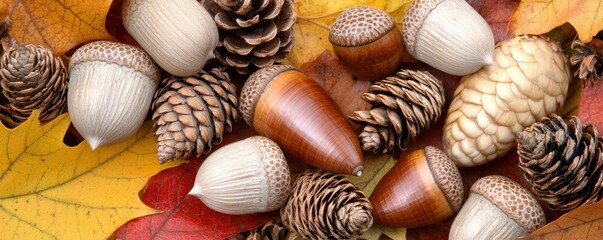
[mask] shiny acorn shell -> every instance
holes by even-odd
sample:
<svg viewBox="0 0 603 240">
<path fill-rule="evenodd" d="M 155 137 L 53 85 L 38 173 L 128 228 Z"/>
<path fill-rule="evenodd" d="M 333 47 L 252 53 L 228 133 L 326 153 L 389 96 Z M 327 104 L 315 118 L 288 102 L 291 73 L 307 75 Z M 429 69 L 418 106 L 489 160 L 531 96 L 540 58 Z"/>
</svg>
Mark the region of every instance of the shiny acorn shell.
<svg viewBox="0 0 603 240">
<path fill-rule="evenodd" d="M 289 169 L 283 153 L 275 142 L 265 137 L 259 136 L 254 136 L 222 147 L 209 155 L 198 170 L 193 188 L 188 194 L 198 197 L 205 205 L 214 210 L 222 213 L 236 215 L 261 212 L 268 212 L 281 208 L 285 203 L 289 195 L 291 186 Z"/>
<path fill-rule="evenodd" d="M 273 65 L 259 70 L 251 75 L 243 87 L 240 98 L 239 107 L 241 114 L 247 123 L 257 132 L 277 142 L 285 152 L 290 153 L 311 165 L 338 173 L 361 176 L 364 161 L 359 142 L 350 124 L 336 105 L 316 82 L 292 66 L 284 65 Z"/>
<path fill-rule="evenodd" d="M 369 199 L 373 207 L 373 215 L 375 222 L 388 226 L 412 228 L 434 224 L 446 219 L 458 212 L 461 206 L 463 197 L 463 186 L 461 177 L 457 168 L 440 149 L 430 146 L 416 150 L 400 158 L 395 165 L 378 183 Z"/>
</svg>

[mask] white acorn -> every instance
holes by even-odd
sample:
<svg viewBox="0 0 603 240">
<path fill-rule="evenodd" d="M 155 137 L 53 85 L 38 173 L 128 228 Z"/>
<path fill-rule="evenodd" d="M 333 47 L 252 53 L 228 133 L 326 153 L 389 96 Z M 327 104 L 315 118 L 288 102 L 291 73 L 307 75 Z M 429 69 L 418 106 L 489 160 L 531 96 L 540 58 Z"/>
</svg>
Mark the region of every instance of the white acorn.
<svg viewBox="0 0 603 240">
<path fill-rule="evenodd" d="M 149 54 L 165 71 L 177 76 L 190 76 L 200 71 L 208 59 L 213 57 L 213 50 L 218 46 L 218 29 L 212 17 L 200 3 L 194 0 L 125 0 L 122 13 L 124 26 L 128 32 Z"/>
<path fill-rule="evenodd" d="M 95 41 L 87 44 L 76 50 L 70 60 L 68 94 L 67 98 L 68 110 L 73 125 L 88 143 L 93 150 L 99 146 L 117 142 L 135 133 L 141 126 L 148 112 L 153 95 L 159 83 L 160 72 L 158 67 L 148 55 L 140 49 L 121 43 L 105 41 Z"/>
<path fill-rule="evenodd" d="M 206 158 L 197 173 L 194 185 L 189 194 L 198 197 L 205 205 L 214 210 L 222 213 L 235 215 L 271 211 L 281 208 L 286 202 L 291 188 L 289 168 L 282 151 L 274 141 L 262 136 L 255 136 L 229 144 L 217 150 Z"/>
<path fill-rule="evenodd" d="M 494 51 L 495 40 L 491 29 L 482 16 L 478 13 L 464 0 L 414 0 L 404 16 L 403 23 L 403 40 L 408 52 L 417 59 L 426 63 L 433 67 L 449 74 L 462 76 L 475 72 L 485 65 L 491 64 L 493 60 L 492 56 Z"/>
</svg>

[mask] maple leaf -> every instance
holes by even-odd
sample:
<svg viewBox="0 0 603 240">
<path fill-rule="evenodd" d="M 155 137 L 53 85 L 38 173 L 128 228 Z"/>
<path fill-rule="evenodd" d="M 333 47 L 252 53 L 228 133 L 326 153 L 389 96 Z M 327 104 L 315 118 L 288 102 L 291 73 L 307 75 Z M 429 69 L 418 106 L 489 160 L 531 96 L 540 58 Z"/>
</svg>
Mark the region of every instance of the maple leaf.
<svg viewBox="0 0 603 240">
<path fill-rule="evenodd" d="M 522 1 L 512 17 L 512 21 L 510 25 L 511 30 L 516 34 L 544 34 L 554 28 L 562 25 L 567 22 L 571 23 L 575 27 L 579 37 L 584 42 L 589 42 L 603 27 L 603 5 L 600 1 L 590 0 L 577 0 L 573 1 L 561 0 L 546 0 L 544 1 Z"/>
<path fill-rule="evenodd" d="M 9 13 L 8 15 L 12 21 L 12 31 L 9 33 L 19 42 L 35 44 L 39 44 L 51 49 L 57 54 L 62 55 L 69 51 L 80 44 L 95 40 L 108 40 L 112 38 L 105 28 L 106 16 L 113 0 L 97 0 L 93 1 L 81 0 L 9 0 L 4 3 Z"/>
<path fill-rule="evenodd" d="M 2 228 L 2 238 L 17 239 L 105 239 L 120 225 L 134 217 L 154 213 L 154 210 L 144 205 L 138 197 L 137 193 L 144 185 L 147 179 L 161 170 L 174 165 L 170 164 L 159 165 L 156 160 L 155 143 L 150 122 L 145 123 L 137 133 L 120 143 L 100 148 L 93 152 L 84 142 L 74 147 L 66 146 L 63 142 L 63 137 L 69 126 L 69 118 L 66 113 L 42 127 L 38 121 L 39 111 L 34 111 L 28 120 L 12 130 L 0 125 L 0 165 L 0 224 Z"/>
<path fill-rule="evenodd" d="M 533 232 L 528 236 L 519 239 L 601 239 L 603 236 L 602 228 L 603 230 L 603 201 L 599 201 L 598 203 L 585 205 L 565 214 L 556 220 Z"/>
</svg>

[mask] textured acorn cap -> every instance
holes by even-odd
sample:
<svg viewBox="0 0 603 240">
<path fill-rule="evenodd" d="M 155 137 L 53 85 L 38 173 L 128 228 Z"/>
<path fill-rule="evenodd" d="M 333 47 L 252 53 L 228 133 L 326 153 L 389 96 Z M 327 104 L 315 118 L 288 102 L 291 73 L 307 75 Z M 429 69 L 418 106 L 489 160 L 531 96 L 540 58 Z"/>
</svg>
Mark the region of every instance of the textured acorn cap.
<svg viewBox="0 0 603 240">
<path fill-rule="evenodd" d="M 408 48 L 409 52 L 414 53 L 415 49 L 416 38 L 419 30 L 421 27 L 424 20 L 438 4 L 439 4 L 444 0 L 414 0 L 409 8 L 406 13 L 403 20 L 403 30 L 405 34 L 403 34 L 405 46 Z"/>
<path fill-rule="evenodd" d="M 463 187 L 462 178 L 458 169 L 454 163 L 450 160 L 444 152 L 437 148 L 432 146 L 428 146 L 424 148 L 425 156 L 435 179 L 453 211 L 458 212 L 462 206 L 463 196 Z"/>
<path fill-rule="evenodd" d="M 503 176 L 494 175 L 481 178 L 473 184 L 470 191 L 480 195 L 487 199 L 498 207 L 515 221 L 530 232 L 535 230 L 544 225 L 546 221 L 543 210 L 537 201 L 528 191 L 512 180 Z"/>
<path fill-rule="evenodd" d="M 395 27 L 395 22 L 392 16 L 381 10 L 368 6 L 356 6 L 347 9 L 340 15 L 336 19 L 331 28 L 329 36 L 329 41 L 335 45 L 344 46 L 357 46 L 370 43 L 382 37 Z"/>
</svg>

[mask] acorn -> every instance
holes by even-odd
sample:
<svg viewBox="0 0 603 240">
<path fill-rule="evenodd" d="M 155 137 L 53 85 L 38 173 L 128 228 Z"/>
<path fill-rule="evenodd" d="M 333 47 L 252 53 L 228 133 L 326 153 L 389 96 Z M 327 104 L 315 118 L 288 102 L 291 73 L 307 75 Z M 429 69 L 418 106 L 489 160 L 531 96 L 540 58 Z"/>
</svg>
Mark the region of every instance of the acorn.
<svg viewBox="0 0 603 240">
<path fill-rule="evenodd" d="M 338 173 L 360 176 L 363 169 L 363 157 L 360 145 L 350 124 L 334 102 L 316 82 L 292 66 L 284 65 L 274 65 L 261 69 L 250 75 L 242 89 L 239 102 L 239 107 L 241 114 L 245 120 L 256 132 L 273 140 L 287 152 L 316 167 L 329 170 Z"/>
<path fill-rule="evenodd" d="M 189 194 L 199 198 L 207 207 L 222 213 L 236 215 L 271 211 L 281 208 L 287 201 L 291 188 L 289 168 L 283 153 L 275 142 L 265 137 L 259 136 L 254 136 L 224 146 L 209 155 L 202 164 L 197 173 L 194 185 Z"/>
<path fill-rule="evenodd" d="M 213 57 L 213 50 L 217 47 L 219 38 L 218 29 L 213 19 L 206 9 L 198 2 L 194 0 L 173 0 L 169 1 L 159 0 L 124 0 L 122 14 L 124 26 L 128 32 L 149 54 L 162 68 L 171 74 L 184 77 L 193 75 L 201 70 L 209 58 Z"/>
<path fill-rule="evenodd" d="M 369 199 L 373 207 L 373 213 L 374 221 L 387 226 L 412 228 L 429 225 L 443 221 L 458 212 L 461 207 L 463 196 L 463 186 L 461 176 L 457 168 L 443 152 L 434 146 L 427 146 L 401 157 L 379 182 L 375 188 Z"/>
<path fill-rule="evenodd" d="M 135 47 L 120 43 L 105 41 L 95 41 L 87 44 L 77 49 L 70 59 L 69 68 L 69 80 L 67 96 L 68 109 L 72 123 L 77 130 L 88 143 L 93 150 L 99 146 L 117 142 L 135 133 L 141 126 L 149 110 L 154 92 L 158 86 L 160 73 L 158 67 L 144 51 Z"/>
<path fill-rule="evenodd" d="M 330 30 L 329 39 L 338 58 L 347 66 L 351 73 L 360 78 L 371 80 L 376 80 L 388 76 L 397 70 L 403 59 L 404 52 L 402 36 L 395 24 L 394 18 L 384 11 L 368 6 L 357 6 L 346 9 L 343 13 L 337 17 Z"/>
<path fill-rule="evenodd" d="M 433 67 L 449 74 L 462 76 L 475 72 L 485 65 L 492 64 L 495 41 L 492 31 L 488 24 L 479 13 L 474 10 L 465 0 L 414 0 L 404 16 L 403 23 L 403 36 L 404 44 L 408 52 L 417 59 L 426 63 Z"/>
<path fill-rule="evenodd" d="M 543 226 L 546 222 L 545 216 L 541 207 L 537 201 L 528 191 L 512 180 L 503 176 L 494 175 L 484 177 L 479 179 L 472 185 L 470 194 L 467 200 L 453 221 L 449 235 L 449 239 L 495 239 L 499 240 L 508 239 L 516 239 L 521 236 L 525 235 Z"/>
</svg>

